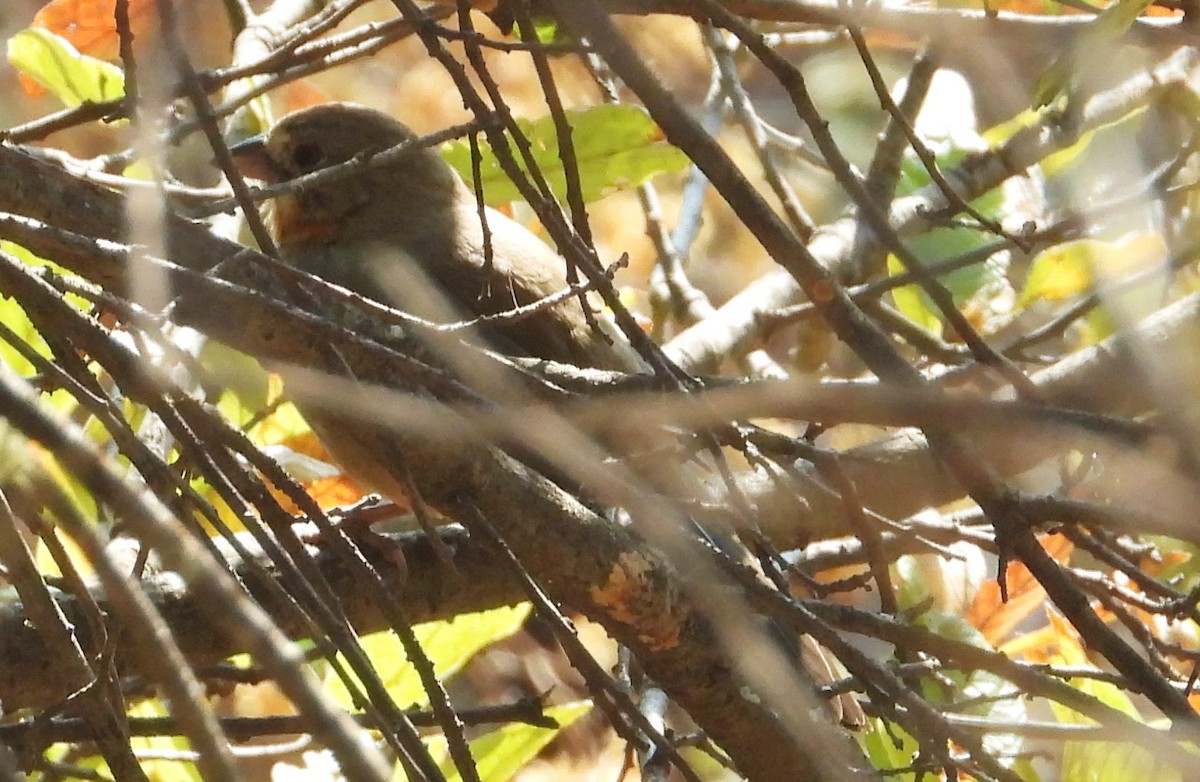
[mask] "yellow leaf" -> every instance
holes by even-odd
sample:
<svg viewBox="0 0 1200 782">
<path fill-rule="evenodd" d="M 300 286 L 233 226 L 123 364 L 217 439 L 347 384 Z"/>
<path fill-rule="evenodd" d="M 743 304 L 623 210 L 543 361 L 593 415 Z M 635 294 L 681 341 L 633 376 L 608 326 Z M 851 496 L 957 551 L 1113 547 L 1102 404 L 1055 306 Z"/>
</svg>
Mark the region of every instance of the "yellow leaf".
<svg viewBox="0 0 1200 782">
<path fill-rule="evenodd" d="M 1017 302 L 1017 307 L 1022 308 L 1037 300 L 1059 301 L 1089 290 L 1093 284 L 1092 257 L 1105 251 L 1104 243 L 1090 238 L 1062 243 L 1041 252 L 1033 259 L 1030 270 Z"/>
</svg>

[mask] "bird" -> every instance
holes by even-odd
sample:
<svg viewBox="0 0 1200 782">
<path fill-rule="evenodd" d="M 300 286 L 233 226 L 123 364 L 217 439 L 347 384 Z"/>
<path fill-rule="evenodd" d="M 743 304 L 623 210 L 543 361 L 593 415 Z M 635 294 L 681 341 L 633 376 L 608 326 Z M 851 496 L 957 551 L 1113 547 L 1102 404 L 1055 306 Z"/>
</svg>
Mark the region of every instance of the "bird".
<svg viewBox="0 0 1200 782">
<path fill-rule="evenodd" d="M 335 102 L 302 109 L 285 116 L 266 133 L 241 142 L 231 149 L 241 174 L 275 185 L 351 160 L 364 160 L 363 167 L 350 176 L 278 194 L 264 218 L 284 263 L 376 301 L 424 318 L 488 316 L 531 304 L 568 288 L 568 269 L 563 258 L 524 226 L 494 209 L 480 207 L 475 194 L 433 148 L 421 147 L 378 164 L 366 158 L 418 138 L 410 128 L 385 113 L 358 104 Z M 522 319 L 489 321 L 477 330 L 485 344 L 498 350 L 582 367 L 635 373 L 648 371 L 647 364 L 590 294 L 567 297 Z M 394 442 L 366 422 L 324 405 L 296 404 L 334 460 L 359 482 L 395 501 L 410 491 L 387 458 Z M 802 665 L 821 682 L 835 678 L 819 646 L 803 635 L 798 650 Z M 829 702 L 844 724 L 861 725 L 865 718 L 853 698 L 847 695 Z M 427 282 L 435 291 L 420 289 Z"/>
<path fill-rule="evenodd" d="M 267 131 L 230 148 L 242 176 L 275 185 L 357 158 L 365 164 L 352 175 L 277 195 L 264 211 L 265 222 L 282 261 L 297 269 L 414 316 L 435 321 L 455 321 L 507 312 L 559 293 L 569 286 L 567 262 L 528 228 L 491 207 L 481 209 L 475 194 L 434 148 L 420 147 L 385 161 L 369 161 L 365 158 L 419 138 L 409 127 L 381 111 L 354 103 L 330 102 L 289 113 Z M 629 372 L 647 371 L 645 362 L 591 292 L 583 297 L 572 295 L 520 319 L 490 321 L 474 329 L 483 343 L 499 352 L 591 368 Z M 397 477 L 393 459 L 379 458 L 387 439 L 369 424 L 336 409 L 338 400 L 315 395 L 296 405 L 335 462 L 366 488 L 403 503 L 411 488 Z M 285 387 L 294 386 L 286 369 L 281 372 Z"/>
</svg>

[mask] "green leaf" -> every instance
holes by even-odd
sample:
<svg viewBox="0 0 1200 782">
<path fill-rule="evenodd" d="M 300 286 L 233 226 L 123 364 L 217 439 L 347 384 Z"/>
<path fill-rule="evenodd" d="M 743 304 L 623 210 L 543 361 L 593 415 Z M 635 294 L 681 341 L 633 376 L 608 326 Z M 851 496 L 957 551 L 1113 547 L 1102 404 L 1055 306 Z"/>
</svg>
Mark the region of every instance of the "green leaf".
<svg viewBox="0 0 1200 782">
<path fill-rule="evenodd" d="M 970 228 L 936 229 L 907 241 L 910 252 L 924 265 L 932 265 L 980 248 L 989 239 L 983 233 Z M 991 290 L 994 285 L 1003 282 L 1007 268 L 1007 259 L 994 257 L 984 262 L 961 268 L 938 276 L 939 282 L 949 290 L 956 305 L 960 306 L 980 294 Z M 894 304 L 903 315 L 918 326 L 934 334 L 940 334 L 944 316 L 925 291 L 915 283 L 895 288 L 891 293 Z M 887 266 L 890 274 L 897 275 L 907 270 L 895 255 L 888 255 Z"/>
<path fill-rule="evenodd" d="M 665 142 L 659 129 L 645 112 L 631 105 L 602 105 L 591 109 L 567 112 L 585 202 L 592 202 L 618 190 L 634 187 L 655 174 L 683 170 L 690 162 L 681 151 Z M 556 196 L 562 199 L 566 193 L 566 181 L 553 118 L 547 117 L 534 121 L 518 120 L 521 129 L 530 142 L 534 160 Z M 479 140 L 481 177 L 486 201 L 491 205 L 522 199 L 520 192 L 502 170 L 492 150 L 485 141 Z M 442 155 L 468 183 L 472 181 L 471 147 L 468 140 L 459 140 L 443 146 Z"/>
<path fill-rule="evenodd" d="M 536 15 L 532 19 L 532 27 L 534 36 L 540 43 L 548 45 L 573 43 L 578 42 L 558 22 L 554 16 Z"/>
<path fill-rule="evenodd" d="M 1079 73 L 1094 68 L 1111 55 L 1115 43 L 1129 28 L 1137 18 L 1150 4 L 1150 0 L 1118 0 L 1098 14 L 1093 21 L 1077 37 L 1072 45 L 1039 76 L 1034 89 L 1034 109 L 1050 105 L 1065 91 L 1069 89 Z"/>
<path fill-rule="evenodd" d="M 189 742 L 182 737 L 176 736 L 131 737 L 130 746 L 134 752 L 143 752 L 151 756 L 139 762 L 151 782 L 203 782 L 194 761 L 188 759 L 185 753 L 189 748 Z M 168 710 L 162 701 L 157 699 L 133 705 L 130 709 L 130 716 L 141 718 L 162 718 L 168 716 Z M 179 757 L 179 759 L 156 757 L 167 753 Z"/>
<path fill-rule="evenodd" d="M 959 672 L 946 670 L 940 673 L 937 683 L 925 684 L 925 695 L 931 702 L 940 703 L 950 701 L 972 705 L 954 708 L 963 713 L 998 722 L 1020 723 L 1028 717 L 1026 705 L 1015 685 L 988 671 Z M 899 604 L 906 611 L 920 605 L 944 603 L 938 596 L 946 591 L 946 575 L 947 560 L 934 555 L 907 555 L 896 561 L 895 570 Z M 913 618 L 913 622 L 942 637 L 984 649 L 992 649 L 984 635 L 960 615 L 943 610 L 925 610 Z M 1012 767 L 1025 749 L 1023 737 L 1010 733 L 988 732 L 982 738 L 983 745 L 994 758 L 1007 767 Z M 884 752 L 887 747 L 879 747 L 877 751 Z M 951 688 L 945 688 L 947 682 L 953 683 Z"/>
<path fill-rule="evenodd" d="M 213 340 L 207 340 L 203 345 L 197 360 L 203 371 L 202 381 L 208 386 L 222 389 L 220 405 L 223 414 L 230 420 L 240 425 L 250 420 L 266 410 L 270 400 L 269 378 L 266 372 L 256 360 Z"/>
<path fill-rule="evenodd" d="M 1177 770 L 1160 762 L 1153 754 L 1135 744 L 1116 742 L 1068 742 L 1064 745 L 1060 780 L 1064 782 L 1091 782 L 1098 779 L 1107 782 L 1139 782 L 1148 779 L 1164 782 L 1176 782 L 1183 778 Z M 1126 715 L 1140 719 L 1140 715 L 1130 698 L 1115 685 L 1088 678 L 1071 679 L 1072 686 Z M 1053 700 L 1049 704 L 1058 721 L 1068 724 L 1095 725 L 1094 721 Z"/>
<path fill-rule="evenodd" d="M 16 299 L 0 297 L 0 322 L 42 357 L 50 358 L 50 351 L 44 340 Z M 16 375 L 23 376 L 33 374 L 34 368 L 29 361 L 6 340 L 0 340 L 0 364 L 4 365 Z M 30 266 L 45 266 L 45 262 L 33 255 L 23 248 L 8 241 L 0 241 L 0 251 L 13 255 Z"/>
<path fill-rule="evenodd" d="M 899 312 L 912 323 L 933 334 L 940 335 L 942 322 L 940 314 L 927 295 L 918 285 L 910 284 L 893 289 L 891 295 L 894 304 Z M 890 275 L 897 275 L 905 271 L 904 265 L 894 255 L 888 254 L 887 267 Z"/>
<path fill-rule="evenodd" d="M 1093 142 L 1116 136 L 1117 144 L 1129 144 L 1128 134 L 1135 132 L 1138 124 L 1146 111 L 1145 106 L 1138 106 L 1119 118 L 1096 127 L 1080 135 L 1074 143 L 1044 158 L 1037 166 L 1047 179 L 1053 179 L 1071 170 L 1072 166 L 1093 146 L 1104 146 Z M 1035 126 L 1048 111 L 1027 109 L 1011 119 L 990 128 L 982 134 L 989 147 L 995 148 L 1006 142 L 1019 132 Z"/>
<path fill-rule="evenodd" d="M 52 356 L 49 346 L 23 309 L 16 300 L 0 295 L 0 322 L 32 351 L 46 359 Z M 24 376 L 34 374 L 36 369 L 25 356 L 4 339 L 0 339 L 0 368 L 7 368 L 15 374 Z M 71 273 L 9 240 L 0 240 L 0 252 L 5 252 L 25 264 L 38 269 L 48 268 L 56 273 Z M 60 389 L 50 393 L 43 393 L 42 400 L 64 415 L 72 415 L 79 406 L 79 402 L 69 390 Z M 89 302 L 74 294 L 67 294 L 65 300 L 83 311 L 90 306 Z"/>
<path fill-rule="evenodd" d="M 471 742 L 470 749 L 482 782 L 507 782 L 525 765 L 534 759 L 542 749 L 562 731 L 588 712 L 593 707 L 589 700 L 547 709 L 545 714 L 560 723 L 557 728 L 543 728 L 521 723 L 508 724 Z M 458 769 L 448 760 L 441 764 L 447 782 L 461 782 L 462 776 Z"/>
<path fill-rule="evenodd" d="M 911 765 L 920 748 L 919 744 L 902 726 L 895 724 L 888 726 L 883 719 L 871 719 L 869 723 L 869 731 L 864 734 L 862 740 L 864 748 L 873 767 L 877 769 L 891 769 L 904 768 Z M 893 772 L 887 775 L 887 779 L 899 782 L 914 782 L 917 778 L 915 772 L 906 772 L 902 774 Z"/>
<path fill-rule="evenodd" d="M 521 627 L 530 611 L 529 603 L 458 616 L 452 620 L 422 624 L 414 628 L 419 643 L 432 662 L 437 676 L 443 678 L 456 672 L 479 650 L 491 643 L 509 637 Z M 405 652 L 398 638 L 392 632 L 381 632 L 365 636 L 360 643 L 395 702 L 403 707 L 427 705 L 428 697 L 417 673 L 408 662 Z M 332 695 L 348 707 L 352 704 L 343 683 L 331 673 L 327 684 Z"/>
<path fill-rule="evenodd" d="M 994 240 L 992 234 L 969 227 L 935 228 L 905 240 L 910 254 L 924 266 L 933 265 L 977 249 Z M 964 267 L 939 276 L 938 281 L 950 290 L 956 304 L 960 306 L 978 294 L 1003 281 L 1007 270 L 1005 262 L 995 258 L 986 262 Z M 913 284 L 893 290 L 891 296 L 898 310 L 913 323 L 935 334 L 941 331 L 942 315 L 919 285 Z M 923 162 L 911 152 L 902 162 L 901 177 L 897 185 L 897 196 L 907 195 L 929 184 L 933 180 Z M 982 195 L 970 204 L 982 215 L 998 221 L 1003 219 L 1009 206 L 1000 187 Z M 958 164 L 974 150 L 944 144 L 934 154 L 939 168 L 944 171 Z M 893 254 L 888 259 L 888 272 L 895 276 L 906 269 Z"/>
<path fill-rule="evenodd" d="M 40 84 L 70 107 L 77 106 L 86 101 L 103 102 L 121 99 L 124 95 L 124 72 L 117 66 L 80 53 L 66 40 L 42 28 L 28 28 L 17 33 L 8 41 L 7 58 L 11 65 Z"/>
</svg>

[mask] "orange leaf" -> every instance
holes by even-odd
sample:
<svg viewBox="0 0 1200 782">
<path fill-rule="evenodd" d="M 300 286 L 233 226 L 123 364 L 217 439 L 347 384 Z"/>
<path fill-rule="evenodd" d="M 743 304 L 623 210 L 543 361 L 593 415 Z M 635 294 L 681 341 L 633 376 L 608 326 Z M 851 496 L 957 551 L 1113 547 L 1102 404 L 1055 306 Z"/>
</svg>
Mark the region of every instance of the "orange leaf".
<svg viewBox="0 0 1200 782">
<path fill-rule="evenodd" d="M 310 80 L 306 79 L 300 79 L 284 86 L 279 94 L 284 114 L 332 101 L 333 99 L 327 92 Z"/>
<path fill-rule="evenodd" d="M 48 91 L 36 81 L 24 73 L 18 73 L 18 82 L 25 95 L 32 99 L 36 99 L 46 95 Z"/>
<path fill-rule="evenodd" d="M 1058 636 L 1050 625 L 1046 625 L 1038 629 L 1018 636 L 998 647 L 999 651 L 1011 657 L 1021 656 L 1033 663 L 1049 663 L 1058 651 Z"/>
<path fill-rule="evenodd" d="M 351 505 L 362 499 L 366 493 L 355 481 L 343 474 L 333 478 L 318 479 L 305 485 L 306 491 L 319 505 L 324 510 Z"/>
<path fill-rule="evenodd" d="M 367 493 L 352 480 L 343 474 L 330 478 L 321 478 L 301 485 L 316 502 L 324 510 L 352 505 L 363 498 Z M 285 495 L 271 484 L 268 489 L 282 508 L 293 515 L 299 514 L 301 510 Z"/>
<path fill-rule="evenodd" d="M 1011 633 L 1014 628 L 1045 602 L 1045 592 L 1021 562 L 1009 563 L 1006 573 L 1009 599 L 1006 603 L 1001 601 L 999 586 L 996 582 L 987 582 L 980 587 L 966 616 L 968 623 L 979 630 L 991 644 L 998 645 Z M 1071 542 L 1061 535 L 1049 535 L 1041 539 L 1042 545 L 1056 561 L 1065 562 L 1073 549 Z"/>
<path fill-rule="evenodd" d="M 324 461 L 331 461 L 325 448 L 318 438 L 310 430 L 300 434 L 290 436 L 282 440 L 280 444 L 300 454 Z"/>
<path fill-rule="evenodd" d="M 302 484 L 304 488 L 323 510 L 351 505 L 362 499 L 368 492 L 344 472 L 336 476 L 316 479 Z M 334 463 L 317 437 L 309 431 L 305 433 L 286 438 L 281 444 L 297 453 L 329 463 Z M 283 507 L 292 513 L 298 513 L 299 509 L 281 493 L 272 488 L 272 492 Z M 400 506 L 400 511 L 406 510 Z"/>
<path fill-rule="evenodd" d="M 80 52 L 103 60 L 116 60 L 119 55 L 119 40 L 114 18 L 115 0 L 52 0 L 35 15 L 32 26 L 46 29 L 68 40 Z M 135 40 L 152 30 L 155 19 L 154 0 L 129 0 L 129 11 L 130 27 Z"/>
<path fill-rule="evenodd" d="M 1087 652 L 1075 627 L 1063 616 L 1055 610 L 1049 609 L 1047 613 L 1049 625 L 1003 645 L 1000 651 L 1011 655 L 1021 651 L 1030 662 L 1071 665 L 1089 665 L 1090 661 Z M 1114 618 L 1111 612 L 1093 602 L 1092 607 L 1103 621 L 1111 622 Z"/>
<path fill-rule="evenodd" d="M 1061 663 L 1070 666 L 1086 665 L 1090 664 L 1086 651 L 1080 642 L 1079 634 L 1072 624 L 1055 611 L 1050 611 L 1049 616 L 1051 626 L 1055 633 Z"/>
<path fill-rule="evenodd" d="M 968 623 L 977 628 L 992 646 L 999 645 L 1013 630 L 1019 624 L 1045 601 L 1045 592 L 1038 586 L 1020 591 L 1010 591 L 1008 602 L 1001 602 L 999 585 L 994 580 L 982 584 L 966 616 Z"/>
<path fill-rule="evenodd" d="M 1148 575 L 1156 577 L 1168 569 L 1178 567 L 1189 561 L 1192 557 L 1191 552 L 1181 551 L 1161 552 L 1160 558 L 1143 557 L 1139 562 L 1141 569 Z"/>
</svg>

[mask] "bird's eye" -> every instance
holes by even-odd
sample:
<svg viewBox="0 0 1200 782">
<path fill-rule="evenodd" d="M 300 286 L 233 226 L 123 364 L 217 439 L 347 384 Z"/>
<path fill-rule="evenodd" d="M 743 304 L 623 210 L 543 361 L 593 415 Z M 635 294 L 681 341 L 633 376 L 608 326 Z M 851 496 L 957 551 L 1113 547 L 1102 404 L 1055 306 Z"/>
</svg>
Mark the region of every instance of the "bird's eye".
<svg viewBox="0 0 1200 782">
<path fill-rule="evenodd" d="M 315 169 L 323 164 L 326 155 L 318 144 L 311 142 L 302 142 L 295 147 L 292 153 L 292 161 L 299 170 L 308 171 Z"/>
</svg>

